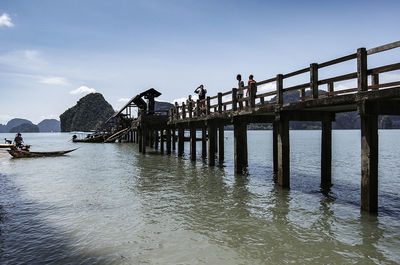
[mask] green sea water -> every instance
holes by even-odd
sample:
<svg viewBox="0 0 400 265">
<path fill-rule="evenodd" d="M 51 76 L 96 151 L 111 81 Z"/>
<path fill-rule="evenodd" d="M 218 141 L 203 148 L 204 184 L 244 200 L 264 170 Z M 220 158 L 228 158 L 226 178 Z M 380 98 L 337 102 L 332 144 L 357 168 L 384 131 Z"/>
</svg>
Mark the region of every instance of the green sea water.
<svg viewBox="0 0 400 265">
<path fill-rule="evenodd" d="M 98 144 L 78 144 L 69 142 L 71 133 L 23 134 L 26 143 L 32 144 L 31 150 L 48 151 L 81 147 L 69 155 L 60 157 L 29 159 L 12 159 L 2 151 L 0 158 L 0 264 L 289 264 L 400 264 L 400 168 L 398 164 L 400 153 L 399 130 L 379 130 L 379 215 L 375 216 L 360 212 L 360 131 L 333 131 L 333 187 L 327 195 L 320 191 L 320 131 L 291 131 L 291 190 L 284 190 L 274 184 L 272 168 L 272 131 L 248 131 L 249 169 L 247 175 L 234 175 L 233 170 L 233 132 L 225 131 L 225 163 L 211 168 L 201 158 L 201 142 L 198 143 L 198 160 L 192 163 L 187 155 L 179 159 L 176 154 L 162 155 L 152 149 L 145 155 L 139 154 L 137 145 L 132 143 Z M 10 134 L 0 134 L 1 139 L 14 136 Z M 188 154 L 189 146 L 186 142 L 184 153 Z"/>
</svg>

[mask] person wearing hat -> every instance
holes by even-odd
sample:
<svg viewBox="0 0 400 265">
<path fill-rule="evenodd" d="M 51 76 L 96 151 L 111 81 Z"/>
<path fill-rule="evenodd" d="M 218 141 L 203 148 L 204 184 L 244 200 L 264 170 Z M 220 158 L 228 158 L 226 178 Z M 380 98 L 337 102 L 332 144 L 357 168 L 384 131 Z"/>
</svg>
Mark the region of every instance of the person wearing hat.
<svg viewBox="0 0 400 265">
<path fill-rule="evenodd" d="M 16 138 L 15 136 L 14 142 L 17 148 L 21 148 L 21 150 L 24 146 L 23 143 L 23 139 L 21 135 L 21 133 L 17 133 Z"/>
</svg>

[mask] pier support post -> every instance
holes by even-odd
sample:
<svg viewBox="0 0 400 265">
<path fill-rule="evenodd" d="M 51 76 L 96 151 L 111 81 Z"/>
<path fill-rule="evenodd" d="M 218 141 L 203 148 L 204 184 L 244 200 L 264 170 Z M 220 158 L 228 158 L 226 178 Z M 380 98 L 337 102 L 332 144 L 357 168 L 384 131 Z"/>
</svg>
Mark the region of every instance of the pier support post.
<svg viewBox="0 0 400 265">
<path fill-rule="evenodd" d="M 217 133 L 216 134 L 217 129 L 215 128 L 217 128 L 215 124 L 211 122 L 209 122 L 208 125 L 208 163 L 210 166 L 214 166 L 215 164 L 216 141 L 216 137 Z"/>
<path fill-rule="evenodd" d="M 178 127 L 178 156 L 183 156 L 184 150 L 184 128 L 182 127 Z"/>
<path fill-rule="evenodd" d="M 138 130 L 135 130 L 134 133 L 134 142 L 137 143 L 138 143 Z"/>
<path fill-rule="evenodd" d="M 137 133 L 138 138 L 139 152 L 142 152 L 143 144 L 143 138 L 142 134 L 143 135 L 141 127 L 140 129 L 139 127 L 137 131 L 138 135 Z"/>
<path fill-rule="evenodd" d="M 219 147 L 219 162 L 223 162 L 224 160 L 224 125 L 220 125 L 218 131 L 219 135 L 218 139 Z"/>
<path fill-rule="evenodd" d="M 278 177 L 278 184 L 284 188 L 290 188 L 290 155 L 289 132 L 289 120 L 281 112 L 277 118 L 278 118 L 277 123 L 277 143 Z"/>
<path fill-rule="evenodd" d="M 278 139 L 278 125 L 277 121 L 274 121 L 273 124 L 273 169 L 274 177 L 273 175 L 274 182 L 277 182 L 278 178 Z"/>
<path fill-rule="evenodd" d="M 218 151 L 218 132 L 217 128 L 218 128 L 216 124 L 215 123 L 214 138 L 215 139 L 214 144 L 215 144 L 214 151 L 216 154 Z"/>
<path fill-rule="evenodd" d="M 202 158 L 206 158 L 207 156 L 207 129 L 204 125 L 202 128 Z"/>
<path fill-rule="evenodd" d="M 235 120 L 233 126 L 234 124 L 234 168 L 236 173 L 242 173 L 245 168 L 246 168 L 248 163 L 247 150 L 247 124 L 245 121 Z"/>
<path fill-rule="evenodd" d="M 361 209 L 368 212 L 372 213 L 376 213 L 378 209 L 378 119 L 378 115 L 360 115 L 361 121 Z"/>
<path fill-rule="evenodd" d="M 192 126 L 191 128 L 190 126 L 190 157 L 192 161 L 195 161 L 196 159 L 196 128 Z"/>
<path fill-rule="evenodd" d="M 142 128 L 142 153 L 144 154 L 146 153 L 147 139 L 148 135 L 148 131 L 146 127 L 144 125 Z"/>
<path fill-rule="evenodd" d="M 159 135 L 158 130 L 154 130 L 153 132 L 155 133 L 153 133 L 154 137 L 154 147 L 157 151 L 159 148 Z"/>
<path fill-rule="evenodd" d="M 160 150 L 161 154 L 164 154 L 164 131 L 162 128 L 160 131 Z"/>
<path fill-rule="evenodd" d="M 154 148 L 154 131 L 151 129 L 149 129 L 149 147 Z"/>
<path fill-rule="evenodd" d="M 168 155 L 171 154 L 171 129 L 167 128 L 166 133 L 166 149 L 168 150 L 166 150 Z"/>
<path fill-rule="evenodd" d="M 172 130 L 172 150 L 174 150 L 175 152 L 176 148 L 176 131 L 174 127 Z"/>
<path fill-rule="evenodd" d="M 332 150 L 332 123 L 331 119 L 324 119 L 322 122 L 321 148 L 321 187 L 324 188 L 328 188 L 332 185 L 331 176 L 331 172 Z"/>
</svg>

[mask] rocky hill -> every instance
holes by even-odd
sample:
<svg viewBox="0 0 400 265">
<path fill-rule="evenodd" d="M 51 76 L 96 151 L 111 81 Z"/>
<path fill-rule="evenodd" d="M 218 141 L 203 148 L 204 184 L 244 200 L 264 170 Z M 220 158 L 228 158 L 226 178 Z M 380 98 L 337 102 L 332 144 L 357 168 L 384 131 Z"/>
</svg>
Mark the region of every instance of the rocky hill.
<svg viewBox="0 0 400 265">
<path fill-rule="evenodd" d="M 0 124 L 0 133 L 6 133 L 10 132 L 11 129 L 25 123 L 28 124 L 32 124 L 32 122 L 28 120 L 24 119 L 16 118 L 11 120 L 5 125 Z"/>
<path fill-rule="evenodd" d="M 24 123 L 10 129 L 9 132 L 12 133 L 18 133 L 18 132 L 22 133 L 39 132 L 39 128 L 38 126 L 31 123 Z"/>
<path fill-rule="evenodd" d="M 165 102 L 155 101 L 155 109 L 156 111 L 163 110 L 168 110 L 174 107 L 174 105 L 168 102 Z"/>
<path fill-rule="evenodd" d="M 55 119 L 46 119 L 42 121 L 38 124 L 38 125 L 40 132 L 60 132 L 61 130 L 60 125 L 60 121 L 59 121 Z"/>
<path fill-rule="evenodd" d="M 62 132 L 75 131 L 87 131 L 94 130 L 101 127 L 104 121 L 108 119 L 114 112 L 112 107 L 104 98 L 102 94 L 98 93 L 92 93 L 85 96 L 79 100 L 75 106 L 69 109 L 60 115 L 61 129 Z"/>
</svg>

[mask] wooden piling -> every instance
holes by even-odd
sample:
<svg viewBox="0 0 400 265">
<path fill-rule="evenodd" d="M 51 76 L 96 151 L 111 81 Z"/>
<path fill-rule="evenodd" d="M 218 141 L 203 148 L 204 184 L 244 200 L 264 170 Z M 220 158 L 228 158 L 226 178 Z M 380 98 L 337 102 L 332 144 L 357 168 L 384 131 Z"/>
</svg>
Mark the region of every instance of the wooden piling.
<svg viewBox="0 0 400 265">
<path fill-rule="evenodd" d="M 277 121 L 274 121 L 273 124 L 273 163 L 274 181 L 277 182 L 278 178 L 278 142 L 278 125 Z"/>
<path fill-rule="evenodd" d="M 214 152 L 217 153 L 218 151 L 218 138 L 219 140 L 218 135 L 218 133 L 217 128 L 218 128 L 216 124 L 215 127 L 216 125 L 214 132 L 214 140 L 215 138 L 214 145 L 215 143 Z"/>
<path fill-rule="evenodd" d="M 152 129 L 149 129 L 148 131 L 149 139 L 149 143 L 148 145 L 150 148 L 154 148 L 154 133 Z"/>
<path fill-rule="evenodd" d="M 234 168 L 236 173 L 243 173 L 243 171 L 247 166 L 247 160 L 248 162 L 247 153 L 247 124 L 243 121 L 241 121 L 237 120 L 239 121 L 234 121 Z"/>
<path fill-rule="evenodd" d="M 196 128 L 192 126 L 191 128 L 190 126 L 190 157 L 192 161 L 195 161 L 196 159 Z"/>
<path fill-rule="evenodd" d="M 207 157 L 207 129 L 204 125 L 202 128 L 202 157 L 203 159 Z"/>
<path fill-rule="evenodd" d="M 327 188 L 331 186 L 332 184 L 331 178 L 331 174 L 332 170 L 331 171 L 332 151 L 332 121 L 329 119 L 324 119 L 322 122 L 322 126 L 321 147 L 321 187 L 323 188 Z"/>
<path fill-rule="evenodd" d="M 154 139 L 154 147 L 157 151 L 159 148 L 159 135 L 158 130 L 154 130 L 153 133 L 154 131 L 153 135 Z"/>
<path fill-rule="evenodd" d="M 208 124 L 208 163 L 210 166 L 214 166 L 215 165 L 216 141 L 216 126 L 214 123 L 210 122 Z"/>
<path fill-rule="evenodd" d="M 141 128 L 140 128 L 137 130 L 138 134 L 138 138 L 139 152 L 142 152 L 143 144 L 143 133 Z"/>
<path fill-rule="evenodd" d="M 172 130 L 172 150 L 174 150 L 175 152 L 176 148 L 176 131 L 174 127 Z"/>
<path fill-rule="evenodd" d="M 171 129 L 167 128 L 166 133 L 166 151 L 168 155 L 171 154 Z"/>
<path fill-rule="evenodd" d="M 164 141 L 165 143 L 164 134 L 164 130 L 161 129 L 160 132 L 160 150 L 161 154 L 164 154 Z"/>
<path fill-rule="evenodd" d="M 142 128 L 142 153 L 144 154 L 146 153 L 147 139 L 148 135 L 148 131 L 146 127 L 144 125 Z"/>
<path fill-rule="evenodd" d="M 220 125 L 218 129 L 219 137 L 218 141 L 219 145 L 219 161 L 221 164 L 224 160 L 224 125 Z"/>
<path fill-rule="evenodd" d="M 289 136 L 289 120 L 281 113 L 279 116 L 279 120 L 277 120 L 277 149 L 278 171 L 278 184 L 285 188 L 290 188 L 290 159 Z"/>
<path fill-rule="evenodd" d="M 360 115 L 361 121 L 361 209 L 368 212 L 372 213 L 376 213 L 378 208 L 378 115 Z"/>
<path fill-rule="evenodd" d="M 184 128 L 180 126 L 179 128 L 178 126 L 178 156 L 183 156 L 184 152 Z"/>
</svg>

